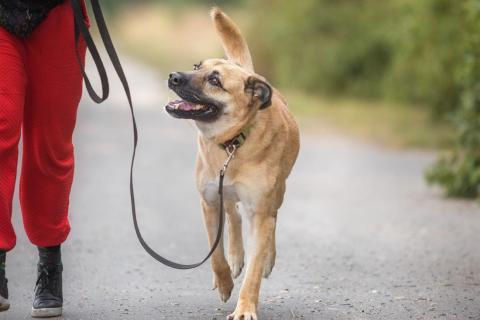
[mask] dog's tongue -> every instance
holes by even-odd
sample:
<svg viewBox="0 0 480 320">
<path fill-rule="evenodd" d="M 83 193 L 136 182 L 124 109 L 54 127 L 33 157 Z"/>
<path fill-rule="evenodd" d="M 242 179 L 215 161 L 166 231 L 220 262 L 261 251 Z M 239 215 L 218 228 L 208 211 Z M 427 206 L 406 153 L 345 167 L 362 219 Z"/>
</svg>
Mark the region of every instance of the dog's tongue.
<svg viewBox="0 0 480 320">
<path fill-rule="evenodd" d="M 194 109 L 194 107 L 191 103 L 184 101 L 183 101 L 179 104 L 178 109 L 180 109 L 185 111 L 189 111 Z"/>
<path fill-rule="evenodd" d="M 186 111 L 190 111 L 194 109 L 194 105 L 188 102 L 181 100 L 176 100 L 171 102 L 170 101 L 169 105 L 176 109 L 178 109 Z"/>
</svg>

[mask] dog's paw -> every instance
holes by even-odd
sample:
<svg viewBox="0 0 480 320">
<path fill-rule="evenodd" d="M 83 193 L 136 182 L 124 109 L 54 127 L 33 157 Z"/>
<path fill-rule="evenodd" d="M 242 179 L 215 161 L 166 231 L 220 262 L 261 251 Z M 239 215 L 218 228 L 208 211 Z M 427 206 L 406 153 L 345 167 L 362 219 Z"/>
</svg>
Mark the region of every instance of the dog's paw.
<svg viewBox="0 0 480 320">
<path fill-rule="evenodd" d="M 256 308 L 255 305 L 251 304 L 240 304 L 242 305 L 237 305 L 237 306 L 234 312 L 228 316 L 227 315 L 227 320 L 258 320 L 256 312 Z"/>
<path fill-rule="evenodd" d="M 238 277 L 241 273 L 244 266 L 244 251 L 243 249 L 239 249 L 232 252 L 229 252 L 228 257 L 228 262 L 231 272 L 231 274 L 234 279 Z"/>
<path fill-rule="evenodd" d="M 215 274 L 214 276 L 213 283 L 213 289 L 218 289 L 219 296 L 222 302 L 227 302 L 231 295 L 232 290 L 234 286 L 233 280 L 230 274 L 228 273 L 223 273 L 219 275 Z"/>
<path fill-rule="evenodd" d="M 276 254 L 275 250 L 269 252 L 266 258 L 263 271 L 263 276 L 264 278 L 268 278 L 272 271 L 275 264 Z"/>
</svg>

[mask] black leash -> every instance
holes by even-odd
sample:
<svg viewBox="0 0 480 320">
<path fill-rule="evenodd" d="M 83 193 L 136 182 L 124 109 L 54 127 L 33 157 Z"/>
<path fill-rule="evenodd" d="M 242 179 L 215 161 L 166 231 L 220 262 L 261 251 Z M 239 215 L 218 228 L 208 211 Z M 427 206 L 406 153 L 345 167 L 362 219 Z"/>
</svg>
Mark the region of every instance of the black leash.
<svg viewBox="0 0 480 320">
<path fill-rule="evenodd" d="M 202 261 L 192 264 L 182 264 L 166 259 L 154 251 L 145 241 L 142 236 L 138 226 L 135 202 L 133 178 L 133 171 L 137 145 L 138 141 L 138 134 L 135 116 L 129 86 L 119 59 L 113 44 L 98 0 L 90 0 L 92 8 L 100 35 L 106 50 L 114 68 L 121 82 L 128 100 L 132 121 L 134 141 L 130 169 L 130 191 L 132 216 L 135 230 L 138 240 L 147 253 L 156 260 L 167 266 L 177 269 L 191 269 L 199 266 L 209 259 L 217 247 L 222 237 L 224 222 L 223 185 L 224 176 L 229 164 L 234 155 L 236 148 L 227 149 L 228 157 L 222 169 L 220 170 L 218 191 L 220 200 L 219 219 L 219 223 L 216 238 L 208 254 Z M 101 103 L 107 99 L 109 94 L 109 86 L 107 74 L 102 60 L 90 33 L 85 23 L 80 1 L 83 0 L 71 0 L 71 4 L 75 19 L 75 36 L 77 60 L 79 62 L 87 90 L 91 98 L 97 103 Z M 100 77 L 102 90 L 102 94 L 100 97 L 94 90 L 82 64 L 78 50 L 78 41 L 81 34 L 93 59 Z"/>
</svg>

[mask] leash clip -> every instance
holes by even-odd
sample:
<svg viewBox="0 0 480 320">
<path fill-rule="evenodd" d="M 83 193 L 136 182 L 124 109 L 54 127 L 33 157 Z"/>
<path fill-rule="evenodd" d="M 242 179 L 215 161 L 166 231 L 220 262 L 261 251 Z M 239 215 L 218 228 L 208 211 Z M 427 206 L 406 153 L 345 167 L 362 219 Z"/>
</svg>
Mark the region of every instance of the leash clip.
<svg viewBox="0 0 480 320">
<path fill-rule="evenodd" d="M 234 155 L 237 149 L 236 145 L 234 144 L 229 144 L 225 149 L 226 152 L 228 156 L 226 160 L 225 161 L 220 173 L 223 176 L 225 173 L 231 160 L 234 158 Z"/>
</svg>

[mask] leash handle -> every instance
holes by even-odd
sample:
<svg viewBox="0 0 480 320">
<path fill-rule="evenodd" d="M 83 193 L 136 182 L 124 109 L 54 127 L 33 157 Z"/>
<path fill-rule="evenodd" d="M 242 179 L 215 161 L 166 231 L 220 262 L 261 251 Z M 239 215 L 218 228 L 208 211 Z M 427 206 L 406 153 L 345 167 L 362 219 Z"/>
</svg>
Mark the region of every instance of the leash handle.
<svg viewBox="0 0 480 320">
<path fill-rule="evenodd" d="M 90 33 L 84 21 L 83 13 L 80 4 L 77 0 L 72 0 L 71 4 L 74 15 L 75 50 L 78 63 L 80 65 L 82 74 L 85 82 L 86 88 L 92 100 L 97 103 L 101 103 L 107 99 L 109 94 L 109 84 L 107 74 L 102 60 Z M 101 96 L 96 93 L 86 73 L 79 54 L 78 45 L 80 35 L 81 33 L 96 66 L 97 72 L 99 75 L 101 82 L 102 92 Z"/>
<path fill-rule="evenodd" d="M 136 121 L 129 85 L 112 41 L 98 0 L 90 0 L 92 8 L 101 38 L 114 68 L 121 82 L 127 98 L 131 115 L 133 131 L 133 148 L 130 167 L 130 192 L 132 217 L 137 238 L 144 249 L 149 255 L 159 262 L 172 268 L 179 269 L 192 269 L 198 267 L 208 260 L 216 249 L 222 238 L 224 222 L 223 183 L 225 173 L 228 162 L 220 172 L 219 183 L 219 195 L 220 199 L 219 218 L 219 223 L 216 238 L 208 254 L 202 261 L 192 264 L 183 264 L 172 261 L 163 257 L 153 250 L 145 241 L 140 231 L 137 220 L 135 201 L 133 178 L 133 172 L 137 146 L 138 142 L 138 133 Z M 93 101 L 97 103 L 101 103 L 107 99 L 109 94 L 109 88 L 108 77 L 102 60 L 96 46 L 85 22 L 79 0 L 71 0 L 71 5 L 73 10 L 75 21 L 75 28 L 76 54 L 88 92 Z M 93 59 L 101 80 L 102 94 L 97 94 L 93 88 L 82 64 L 78 50 L 78 41 L 81 34 Z M 228 159 L 229 162 L 234 153 Z"/>
</svg>

